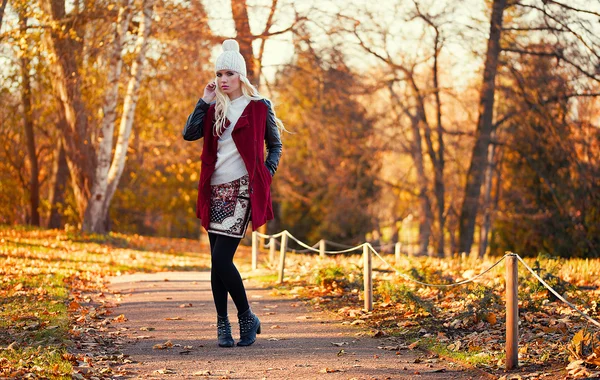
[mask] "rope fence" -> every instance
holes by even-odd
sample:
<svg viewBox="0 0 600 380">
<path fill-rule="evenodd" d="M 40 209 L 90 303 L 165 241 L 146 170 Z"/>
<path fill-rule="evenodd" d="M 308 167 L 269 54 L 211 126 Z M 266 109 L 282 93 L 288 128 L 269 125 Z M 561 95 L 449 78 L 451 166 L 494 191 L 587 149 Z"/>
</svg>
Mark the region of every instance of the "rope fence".
<svg viewBox="0 0 600 380">
<path fill-rule="evenodd" d="M 362 250 L 363 261 L 364 299 L 364 310 L 373 311 L 373 278 L 372 257 L 376 256 L 387 268 L 392 270 L 398 276 L 407 281 L 423 286 L 441 288 L 448 288 L 460 286 L 473 282 L 486 274 L 501 263 L 505 261 L 505 279 L 506 283 L 505 292 L 506 314 L 506 361 L 505 366 L 507 370 L 518 368 L 518 261 L 546 288 L 559 299 L 593 325 L 600 328 L 600 323 L 579 309 L 567 300 L 549 285 L 516 253 L 508 252 L 493 264 L 474 277 L 450 284 L 432 284 L 417 280 L 397 270 L 383 258 L 376 248 L 367 242 L 353 247 L 321 239 L 316 245 L 310 246 L 296 238 L 286 230 L 273 235 L 267 235 L 254 231 L 252 235 L 252 269 L 256 271 L 258 264 L 259 238 L 269 239 L 269 243 L 265 245 L 269 250 L 269 262 L 274 262 L 276 246 L 278 245 L 280 253 L 278 269 L 279 273 L 278 282 L 283 284 L 284 278 L 286 252 L 288 251 L 288 238 L 304 248 L 303 253 L 313 252 L 318 253 L 322 258 L 326 255 L 337 255 Z M 395 243 L 395 252 L 396 262 L 398 264 L 401 250 L 401 243 Z M 325 250 L 326 244 L 346 249 L 336 250 Z M 380 249 L 391 246 L 389 244 L 376 247 Z M 301 251 L 294 250 L 297 254 Z M 281 238 L 280 242 L 275 239 Z"/>
</svg>

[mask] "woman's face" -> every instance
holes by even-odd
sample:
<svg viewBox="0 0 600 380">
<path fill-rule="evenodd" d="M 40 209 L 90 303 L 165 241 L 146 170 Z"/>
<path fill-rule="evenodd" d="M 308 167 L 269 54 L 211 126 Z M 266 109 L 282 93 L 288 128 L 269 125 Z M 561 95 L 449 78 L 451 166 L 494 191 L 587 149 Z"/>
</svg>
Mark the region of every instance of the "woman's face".
<svg viewBox="0 0 600 380">
<path fill-rule="evenodd" d="M 222 92 L 226 94 L 230 97 L 236 97 L 242 94 L 241 87 L 240 74 L 234 71 L 228 70 L 220 70 L 216 72 L 217 79 L 217 83 Z"/>
</svg>

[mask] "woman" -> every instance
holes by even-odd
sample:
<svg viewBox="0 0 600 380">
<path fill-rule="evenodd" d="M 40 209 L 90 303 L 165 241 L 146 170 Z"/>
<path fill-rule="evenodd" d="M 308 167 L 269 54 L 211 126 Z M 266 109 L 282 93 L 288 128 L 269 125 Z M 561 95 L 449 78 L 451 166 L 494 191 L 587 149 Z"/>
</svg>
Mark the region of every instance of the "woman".
<svg viewBox="0 0 600 380">
<path fill-rule="evenodd" d="M 208 232 L 211 249 L 211 286 L 217 314 L 218 345 L 222 347 L 232 347 L 234 343 L 227 311 L 227 294 L 231 295 L 237 309 L 240 332 L 239 346 L 248 346 L 254 343 L 261 330 L 260 320 L 250 309 L 242 279 L 233 262 L 233 256 L 251 220 L 253 231 L 273 218 L 270 190 L 271 179 L 277 168 L 282 150 L 280 135 L 283 125 L 276 117 L 270 102 L 259 94 L 246 77 L 246 65 L 235 40 L 226 40 L 223 44 L 223 51 L 216 61 L 216 80 L 208 83 L 204 89 L 204 93 L 186 123 L 183 133 L 184 140 L 192 141 L 204 137 L 201 158 L 202 162 L 196 214 Z M 266 142 L 267 156 L 264 160 L 264 146 Z"/>
</svg>

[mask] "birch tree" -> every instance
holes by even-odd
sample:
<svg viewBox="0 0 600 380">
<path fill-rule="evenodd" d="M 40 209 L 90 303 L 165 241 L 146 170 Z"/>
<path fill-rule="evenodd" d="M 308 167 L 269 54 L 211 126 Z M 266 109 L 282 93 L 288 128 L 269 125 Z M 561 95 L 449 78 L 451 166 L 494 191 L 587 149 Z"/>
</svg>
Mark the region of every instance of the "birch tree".
<svg viewBox="0 0 600 380">
<path fill-rule="evenodd" d="M 135 60 L 131 68 L 130 76 L 123 104 L 123 108 L 115 151 L 113 156 L 112 151 L 119 83 L 122 69 L 124 40 L 132 15 L 131 8 L 134 0 L 122 0 L 115 28 L 109 61 L 108 88 L 106 92 L 103 110 L 104 115 L 101 122 L 101 138 L 98 149 L 98 158 L 92 190 L 92 196 L 88 204 L 82 230 L 105 233 L 109 230 L 108 219 L 108 210 L 124 168 L 133 122 L 135 110 L 139 96 L 139 89 L 145 64 L 153 12 L 154 0 L 144 0 L 142 4 L 142 20 L 139 28 L 134 52 Z"/>
</svg>

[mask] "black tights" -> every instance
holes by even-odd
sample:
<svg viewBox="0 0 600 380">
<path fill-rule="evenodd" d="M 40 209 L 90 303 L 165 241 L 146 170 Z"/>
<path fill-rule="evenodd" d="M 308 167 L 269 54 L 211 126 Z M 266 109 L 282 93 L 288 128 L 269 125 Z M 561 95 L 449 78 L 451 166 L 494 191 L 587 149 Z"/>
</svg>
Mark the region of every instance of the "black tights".
<svg viewBox="0 0 600 380">
<path fill-rule="evenodd" d="M 227 316 L 227 295 L 229 293 L 236 306 L 239 316 L 249 309 L 249 305 L 241 276 L 238 271 L 233 262 L 233 258 L 241 239 L 218 234 L 208 233 L 211 249 L 211 284 L 214 301 L 218 316 Z"/>
</svg>

